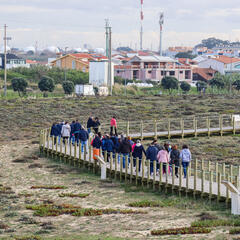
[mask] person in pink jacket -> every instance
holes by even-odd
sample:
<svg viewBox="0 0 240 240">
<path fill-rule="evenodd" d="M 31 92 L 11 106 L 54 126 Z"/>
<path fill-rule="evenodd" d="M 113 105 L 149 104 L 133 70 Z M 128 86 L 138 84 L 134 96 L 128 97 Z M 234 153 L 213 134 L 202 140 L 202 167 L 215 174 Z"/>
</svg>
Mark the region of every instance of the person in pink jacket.
<svg viewBox="0 0 240 240">
<path fill-rule="evenodd" d="M 167 168 L 166 170 L 167 164 L 168 162 L 169 164 L 169 151 L 168 153 L 169 146 L 168 144 L 164 144 L 164 150 L 159 151 L 157 157 L 157 159 L 159 163 L 163 163 L 163 174 L 167 173 Z"/>
<path fill-rule="evenodd" d="M 113 130 L 115 130 L 115 136 L 118 136 L 117 131 L 117 123 L 116 118 L 117 117 L 113 116 L 110 123 L 111 127 L 110 133 L 111 137 L 113 134 Z"/>
</svg>

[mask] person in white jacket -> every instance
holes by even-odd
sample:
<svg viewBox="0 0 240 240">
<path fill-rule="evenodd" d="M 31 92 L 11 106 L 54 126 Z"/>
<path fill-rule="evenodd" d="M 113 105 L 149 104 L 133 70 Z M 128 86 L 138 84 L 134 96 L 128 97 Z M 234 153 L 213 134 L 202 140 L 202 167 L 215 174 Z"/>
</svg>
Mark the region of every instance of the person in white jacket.
<svg viewBox="0 0 240 240">
<path fill-rule="evenodd" d="M 61 134 L 63 138 L 63 142 L 65 145 L 66 140 L 68 143 L 68 138 L 70 137 L 71 129 L 71 127 L 67 121 L 62 127 Z"/>
<path fill-rule="evenodd" d="M 183 145 L 182 150 L 180 154 L 180 159 L 182 160 L 182 164 L 184 173 L 184 178 L 186 178 L 187 174 L 187 169 L 192 159 L 191 153 L 187 145 Z"/>
</svg>

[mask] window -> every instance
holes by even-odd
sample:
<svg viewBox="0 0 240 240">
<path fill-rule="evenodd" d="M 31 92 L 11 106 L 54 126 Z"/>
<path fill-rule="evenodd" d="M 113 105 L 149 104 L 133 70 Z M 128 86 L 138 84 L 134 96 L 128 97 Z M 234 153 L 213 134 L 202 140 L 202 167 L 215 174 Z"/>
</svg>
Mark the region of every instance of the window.
<svg viewBox="0 0 240 240">
<path fill-rule="evenodd" d="M 166 74 L 166 72 L 165 71 L 161 71 L 161 76 L 165 76 Z"/>
<path fill-rule="evenodd" d="M 149 74 L 153 73 L 151 72 L 153 71 L 148 71 Z"/>
<path fill-rule="evenodd" d="M 169 72 L 170 76 L 175 76 L 175 71 L 171 71 Z"/>
<path fill-rule="evenodd" d="M 180 74 L 183 74 L 183 71 L 180 71 Z"/>
<path fill-rule="evenodd" d="M 72 62 L 72 69 L 76 69 L 76 61 L 74 59 Z"/>
</svg>

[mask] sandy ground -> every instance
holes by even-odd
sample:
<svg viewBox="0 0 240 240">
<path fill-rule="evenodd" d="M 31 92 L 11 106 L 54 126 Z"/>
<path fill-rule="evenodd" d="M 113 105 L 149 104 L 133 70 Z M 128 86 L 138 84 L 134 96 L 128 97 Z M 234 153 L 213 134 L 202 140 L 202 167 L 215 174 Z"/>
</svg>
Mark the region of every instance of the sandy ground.
<svg viewBox="0 0 240 240">
<path fill-rule="evenodd" d="M 190 226 L 191 222 L 198 219 L 196 216 L 202 212 L 202 209 L 188 207 L 182 208 L 177 206 L 162 208 L 146 208 L 147 214 L 141 215 L 106 215 L 90 217 L 75 217 L 67 215 L 56 217 L 41 218 L 34 216 L 32 210 L 26 210 L 26 204 L 38 204 L 44 201 L 51 200 L 58 204 L 62 203 L 76 205 L 88 208 L 113 208 L 128 209 L 127 204 L 135 201 L 147 199 L 150 200 L 161 200 L 161 196 L 152 193 L 142 192 L 126 192 L 124 188 L 117 182 L 112 182 L 105 183 L 101 182 L 98 176 L 85 173 L 76 170 L 68 166 L 61 165 L 45 158 L 38 158 L 38 146 L 26 141 L 14 141 L 16 142 L 0 146 L 0 184 L 6 187 L 11 187 L 13 193 L 9 194 L 0 194 L 0 222 L 10 226 L 7 230 L 0 230 L 0 239 L 14 239 L 14 236 L 23 236 L 31 234 L 41 236 L 43 240 L 49 237 L 63 237 L 63 239 L 69 239 L 65 236 L 83 236 L 94 235 L 99 236 L 95 239 L 104 239 L 108 236 L 113 237 L 119 237 L 123 239 L 231 239 L 226 229 L 218 229 L 207 235 L 184 236 L 155 238 L 150 235 L 150 231 L 154 229 L 161 229 L 177 227 L 185 227 Z M 64 190 L 32 190 L 30 187 L 35 185 L 62 185 L 68 188 Z M 67 193 L 90 193 L 90 196 L 85 199 L 67 198 L 61 198 L 57 195 L 62 192 Z M 45 229 L 40 225 L 43 223 L 52 223 L 52 229 Z M 24 217 L 30 219 L 33 224 L 27 224 L 27 221 L 21 221 Z M 33 164 L 40 164 L 35 168 L 29 168 Z M 30 194 L 33 196 L 27 197 L 20 194 Z M 20 163 L 11 162 L 17 159 Z M 89 239 L 84 237 L 80 239 Z"/>
</svg>

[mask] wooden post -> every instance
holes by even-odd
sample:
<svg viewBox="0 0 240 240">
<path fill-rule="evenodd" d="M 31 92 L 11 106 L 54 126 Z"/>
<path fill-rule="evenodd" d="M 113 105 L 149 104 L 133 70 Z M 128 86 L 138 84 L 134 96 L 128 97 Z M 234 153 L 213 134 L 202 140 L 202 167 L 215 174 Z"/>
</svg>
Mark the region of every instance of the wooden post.
<svg viewBox="0 0 240 240">
<path fill-rule="evenodd" d="M 182 176 L 183 168 L 181 164 L 179 171 L 179 196 L 181 196 L 182 184 Z"/>
<path fill-rule="evenodd" d="M 187 168 L 186 182 L 186 196 L 187 196 L 189 189 L 189 169 L 191 168 Z"/>
<path fill-rule="evenodd" d="M 221 196 L 221 173 L 218 173 L 218 175 L 217 180 L 218 178 L 217 184 L 218 188 L 217 195 L 217 199 L 219 203 Z"/>
<path fill-rule="evenodd" d="M 125 156 L 125 182 L 127 182 L 128 168 L 128 156 Z"/>
<path fill-rule="evenodd" d="M 154 123 L 154 127 L 155 139 L 159 138 L 158 137 L 157 130 L 157 120 L 155 120 Z"/>
<path fill-rule="evenodd" d="M 222 175 L 223 179 L 225 179 L 226 173 L 225 169 L 226 170 L 225 162 L 223 163 L 222 164 Z M 226 178 L 226 180 L 227 180 L 227 179 Z"/>
<path fill-rule="evenodd" d="M 92 160 L 92 147 L 93 146 L 89 145 L 89 161 L 91 164 Z"/>
<path fill-rule="evenodd" d="M 118 164 L 118 153 L 116 153 L 115 156 L 115 168 L 114 177 L 116 181 L 117 178 Z"/>
<path fill-rule="evenodd" d="M 216 162 L 215 165 L 216 178 L 216 182 L 217 182 L 217 178 L 219 170 L 218 167 L 218 162 Z"/>
<path fill-rule="evenodd" d="M 204 168 L 204 160 L 202 158 L 201 163 L 201 169 L 203 172 Z"/>
<path fill-rule="evenodd" d="M 235 117 L 233 117 L 233 134 L 236 135 L 236 124 Z"/>
<path fill-rule="evenodd" d="M 61 161 L 61 160 L 63 152 L 63 144 L 62 146 L 63 142 L 61 136 L 60 139 L 60 163 Z"/>
<path fill-rule="evenodd" d="M 123 167 L 123 156 L 121 153 L 120 160 L 120 183 L 122 181 L 122 177 Z"/>
<path fill-rule="evenodd" d="M 233 182 L 233 166 L 234 165 L 230 164 L 230 178 L 231 180 L 229 181 Z"/>
<path fill-rule="evenodd" d="M 161 162 L 160 161 L 159 174 L 159 191 L 161 189 L 162 183 L 163 167 L 163 163 Z"/>
<path fill-rule="evenodd" d="M 208 126 L 207 124 L 208 128 L 208 137 L 212 136 L 211 135 L 211 129 L 210 131 L 211 127 L 210 129 L 211 121 L 208 117 L 207 119 L 207 122 Z"/>
<path fill-rule="evenodd" d="M 197 132 L 197 121 L 195 116 L 194 118 L 194 125 L 195 137 L 197 138 L 198 133 Z"/>
<path fill-rule="evenodd" d="M 171 137 L 171 123 L 169 118 L 168 120 L 168 139 L 172 138 Z"/>
<path fill-rule="evenodd" d="M 204 191 L 205 179 L 205 172 L 203 169 L 201 173 L 201 179 L 202 177 L 201 182 L 201 192 L 202 192 L 201 196 L 203 199 L 204 195 Z"/>
<path fill-rule="evenodd" d="M 173 164 L 172 167 L 172 193 L 174 193 L 175 185 L 175 164 Z"/>
<path fill-rule="evenodd" d="M 213 173 L 211 170 L 209 173 L 209 200 L 213 199 L 212 198 L 212 187 L 213 177 Z"/>
<path fill-rule="evenodd" d="M 194 170 L 194 194 L 193 192 L 195 198 L 197 191 L 197 159 L 195 159 Z"/>
<path fill-rule="evenodd" d="M 149 188 L 150 178 L 150 160 L 148 160 L 147 163 L 147 188 Z"/>
<path fill-rule="evenodd" d="M 227 187 L 226 188 L 226 204 L 228 204 L 229 200 L 229 191 Z M 230 181 L 229 176 L 230 175 L 226 174 L 226 180 L 229 181 Z"/>
<path fill-rule="evenodd" d="M 136 158 L 136 187 L 138 184 L 139 170 L 139 158 Z M 144 160 L 144 158 L 142 161 L 143 164 Z M 144 172 L 144 169 L 141 170 Z M 143 180 L 142 183 L 143 185 Z"/>
<path fill-rule="evenodd" d="M 223 136 L 223 118 L 220 114 L 220 135 Z"/>
<path fill-rule="evenodd" d="M 84 144 L 84 162 L 86 165 L 87 158 L 87 154 L 86 151 L 87 153 L 86 148 L 86 144 Z"/>
<path fill-rule="evenodd" d="M 156 177 L 156 161 L 153 161 L 153 188 L 155 191 Z"/>
<path fill-rule="evenodd" d="M 184 137 L 184 121 L 185 120 L 181 119 L 181 128 L 182 136 L 182 140 Z"/>
<path fill-rule="evenodd" d="M 192 162 L 190 161 L 188 169 L 189 177 L 191 177 L 192 172 L 191 168 L 192 170 Z"/>
<path fill-rule="evenodd" d="M 74 151 L 74 166 L 76 166 L 77 154 L 77 144 L 75 140 Z"/>
<path fill-rule="evenodd" d="M 212 161 L 208 160 L 208 172 L 212 171 L 211 170 L 211 162 Z"/>
<path fill-rule="evenodd" d="M 141 140 L 143 140 L 143 121 L 141 120 L 140 126 Z"/>
<path fill-rule="evenodd" d="M 142 161 L 142 186 L 144 186 L 144 182 L 145 172 L 145 158 L 143 158 Z M 137 160 L 138 162 L 138 157 Z"/>
<path fill-rule="evenodd" d="M 130 183 L 132 183 L 133 175 L 133 157 L 131 153 L 130 160 Z"/>
<path fill-rule="evenodd" d="M 82 153 L 81 148 L 82 144 L 81 146 L 81 141 L 79 141 L 79 160 L 83 159 L 82 158 Z"/>
<path fill-rule="evenodd" d="M 129 137 L 129 121 L 127 121 L 126 132 L 126 136 Z"/>
<path fill-rule="evenodd" d="M 67 163 L 67 144 L 65 139 L 64 150 L 64 163 Z"/>
<path fill-rule="evenodd" d="M 110 152 L 110 178 L 112 176 L 113 166 L 113 154 L 114 153 Z"/>
<path fill-rule="evenodd" d="M 72 155 L 72 145 L 71 140 L 69 144 L 70 150 L 70 155 L 69 153 L 71 159 Z"/>
<path fill-rule="evenodd" d="M 169 163 L 167 163 L 166 166 L 166 187 L 168 184 L 168 175 Z"/>
<path fill-rule="evenodd" d="M 104 161 L 107 162 L 107 151 L 104 151 Z"/>
<path fill-rule="evenodd" d="M 238 190 L 239 188 L 239 176 L 235 176 L 235 186 Z"/>
</svg>

